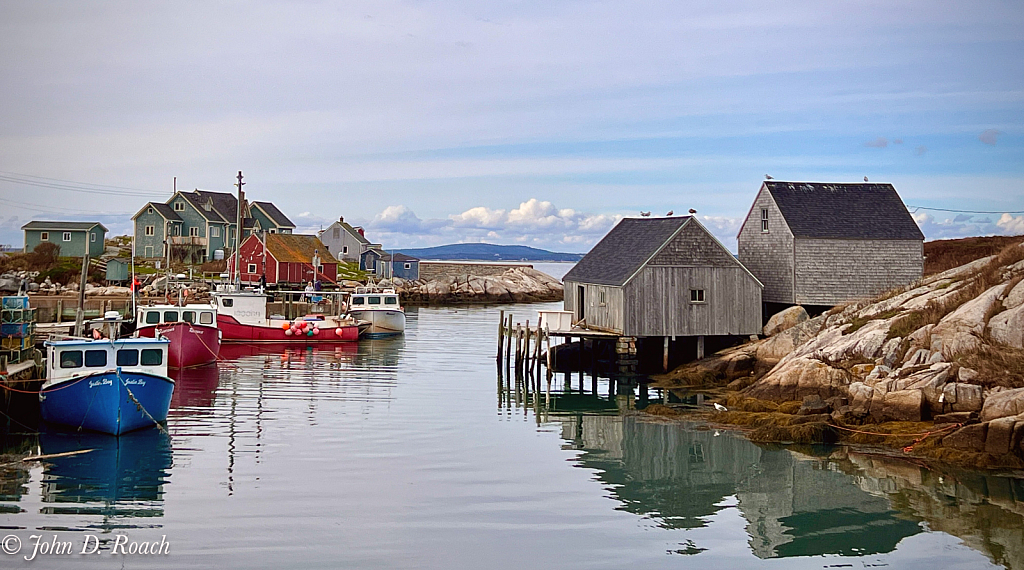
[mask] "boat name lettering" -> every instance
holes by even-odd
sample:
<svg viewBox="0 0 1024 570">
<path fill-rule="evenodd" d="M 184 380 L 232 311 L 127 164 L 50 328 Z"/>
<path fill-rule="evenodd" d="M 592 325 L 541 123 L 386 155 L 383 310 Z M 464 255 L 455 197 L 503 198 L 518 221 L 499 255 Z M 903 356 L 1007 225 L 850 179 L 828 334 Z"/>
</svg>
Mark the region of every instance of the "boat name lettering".
<svg viewBox="0 0 1024 570">
<path fill-rule="evenodd" d="M 239 310 L 234 312 L 235 316 L 252 317 L 261 317 L 262 315 L 260 311 L 252 310 Z"/>
<path fill-rule="evenodd" d="M 124 381 L 125 386 L 126 385 L 136 385 L 145 386 L 147 382 L 143 379 L 128 379 Z"/>
<path fill-rule="evenodd" d="M 112 380 L 108 378 L 104 378 L 99 380 L 89 380 L 89 388 L 100 386 L 109 385 L 113 385 Z"/>
</svg>

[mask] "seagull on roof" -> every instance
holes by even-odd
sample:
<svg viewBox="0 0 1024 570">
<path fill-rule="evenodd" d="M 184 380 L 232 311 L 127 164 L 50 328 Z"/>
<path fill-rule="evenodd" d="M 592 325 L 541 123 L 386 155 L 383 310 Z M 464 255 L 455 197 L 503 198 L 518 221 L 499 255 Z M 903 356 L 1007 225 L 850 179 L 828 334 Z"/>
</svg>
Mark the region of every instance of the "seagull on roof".
<svg viewBox="0 0 1024 570">
<path fill-rule="evenodd" d="M 643 217 L 648 217 L 652 214 L 651 213 L 650 211 L 645 212 L 641 210 L 640 215 Z"/>
<path fill-rule="evenodd" d="M 863 182 L 868 182 L 869 180 L 867 176 L 864 176 L 863 180 L 865 181 Z"/>
<path fill-rule="evenodd" d="M 713 405 L 717 411 L 728 411 L 727 408 L 723 405 L 719 403 L 715 402 Z"/>
<path fill-rule="evenodd" d="M 665 216 L 671 216 L 675 213 L 673 212 L 675 211 L 671 210 L 665 214 L 667 215 Z"/>
<path fill-rule="evenodd" d="M 690 210 L 689 208 L 689 213 L 692 215 L 697 213 L 697 210 L 696 210 L 692 208 Z"/>
<path fill-rule="evenodd" d="M 765 174 L 765 179 L 768 180 L 772 180 L 773 178 L 773 177 L 767 174 Z"/>
</svg>

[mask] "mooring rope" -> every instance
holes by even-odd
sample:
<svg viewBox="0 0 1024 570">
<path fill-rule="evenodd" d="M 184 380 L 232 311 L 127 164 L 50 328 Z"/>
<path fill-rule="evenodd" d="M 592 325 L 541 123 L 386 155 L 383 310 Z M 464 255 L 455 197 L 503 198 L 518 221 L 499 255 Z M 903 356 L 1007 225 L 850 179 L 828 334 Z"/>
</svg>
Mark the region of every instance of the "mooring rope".
<svg viewBox="0 0 1024 570">
<path fill-rule="evenodd" d="M 882 433 L 857 430 L 843 426 L 832 424 L 832 427 L 849 432 L 873 436 L 890 437 L 900 437 L 904 438 L 917 437 L 910 445 L 903 447 L 903 453 L 909 453 L 913 450 L 914 446 L 933 434 L 937 434 L 963 427 L 963 423 L 956 423 L 944 428 L 918 433 L 909 434 L 895 433 Z"/>
</svg>

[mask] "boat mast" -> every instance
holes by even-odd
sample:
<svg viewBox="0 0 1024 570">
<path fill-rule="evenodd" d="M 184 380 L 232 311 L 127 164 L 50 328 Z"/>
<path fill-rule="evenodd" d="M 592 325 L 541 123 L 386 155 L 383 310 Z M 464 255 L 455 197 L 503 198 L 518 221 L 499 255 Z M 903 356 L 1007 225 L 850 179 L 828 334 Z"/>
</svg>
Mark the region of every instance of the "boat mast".
<svg viewBox="0 0 1024 570">
<path fill-rule="evenodd" d="M 238 171 L 236 188 L 238 188 L 236 224 L 236 239 L 234 256 L 235 256 L 234 272 L 235 276 L 235 291 L 241 291 L 240 280 L 240 248 L 242 241 L 242 230 L 243 218 L 242 213 L 244 194 L 242 188 L 244 184 L 242 171 Z"/>
</svg>

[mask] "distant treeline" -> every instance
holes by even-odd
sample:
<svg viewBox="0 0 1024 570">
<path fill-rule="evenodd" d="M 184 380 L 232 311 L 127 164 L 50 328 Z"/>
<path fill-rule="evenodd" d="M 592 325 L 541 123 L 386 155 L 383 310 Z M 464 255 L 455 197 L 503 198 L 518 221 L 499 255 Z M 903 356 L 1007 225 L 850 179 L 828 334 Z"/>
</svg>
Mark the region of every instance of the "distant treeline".
<svg viewBox="0 0 1024 570">
<path fill-rule="evenodd" d="M 582 258 L 584 254 L 554 252 L 526 246 L 508 245 L 499 245 L 479 243 L 453 244 L 428 248 L 402 249 L 395 251 L 424 260 L 459 260 L 482 261 L 519 261 L 576 262 Z"/>
</svg>

